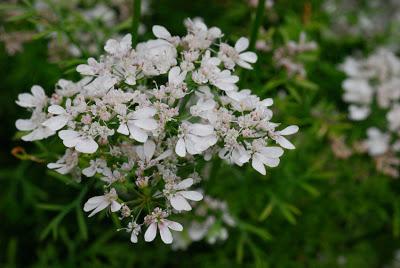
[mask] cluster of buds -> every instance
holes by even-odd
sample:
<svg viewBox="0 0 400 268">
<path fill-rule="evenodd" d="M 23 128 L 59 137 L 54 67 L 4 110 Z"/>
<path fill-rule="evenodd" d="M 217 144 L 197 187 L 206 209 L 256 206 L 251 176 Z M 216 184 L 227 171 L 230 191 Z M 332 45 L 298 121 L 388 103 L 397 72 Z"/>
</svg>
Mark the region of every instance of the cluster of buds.
<svg viewBox="0 0 400 268">
<path fill-rule="evenodd" d="M 298 126 L 290 126 L 278 131 L 279 124 L 271 121 L 273 114 L 269 107 L 273 104 L 272 98 L 262 100 L 247 89 L 239 90 L 237 84 L 239 77 L 235 75 L 237 66 L 251 70 L 258 57 L 254 52 L 245 52 L 250 42 L 245 38 L 240 38 L 233 47 L 222 41 L 223 35 L 218 27 L 209 28 L 200 20 L 186 19 L 187 35 L 183 37 L 173 36 L 163 26 L 154 26 L 152 30 L 157 39 L 139 43 L 133 49 L 130 33 L 120 40 L 108 40 L 104 48 L 106 54 L 97 59 L 89 58 L 87 64 L 77 65 L 77 70 L 84 78 L 75 82 L 61 79 L 50 98 L 39 85 L 32 87 L 31 93 L 19 94 L 17 104 L 32 111 L 31 119 L 19 119 L 16 123 L 17 129 L 27 132 L 21 138 L 26 141 L 40 140 L 57 134 L 67 149 L 63 157 L 47 166 L 62 174 L 72 174 L 78 177 L 82 174 L 87 177 L 94 177 L 103 182 L 105 193 L 89 199 L 83 208 L 92 216 L 105 209 L 118 214 L 132 234 L 131 241 L 137 242 L 143 226 L 147 227 L 144 236 L 144 241 L 152 241 L 156 236 L 158 230 L 164 243 L 173 243 L 172 231 L 182 231 L 182 225 L 168 219 L 174 215 L 192 210 L 193 203 L 203 199 L 202 191 L 191 187 L 200 181 L 193 174 L 203 162 L 219 157 L 231 164 L 241 166 L 249 162 L 255 170 L 264 175 L 267 167 L 276 167 L 285 149 L 295 149 L 294 145 L 285 137 L 298 131 Z"/>
<path fill-rule="evenodd" d="M 387 174 L 398 177 L 397 172 L 393 172 L 393 168 L 399 166 L 399 161 L 395 159 L 394 155 L 400 151 L 400 60 L 394 53 L 387 49 L 381 48 L 376 51 L 371 55 L 364 59 L 357 59 L 349 56 L 342 65 L 342 70 L 346 73 L 348 77 L 343 83 L 344 93 L 343 98 L 345 102 L 349 103 L 349 119 L 356 121 L 361 121 L 366 120 L 372 116 L 378 116 L 383 113 L 385 114 L 386 124 L 384 124 L 384 128 L 373 125 L 368 128 L 367 133 L 367 139 L 362 143 L 367 153 L 376 159 L 378 169 L 383 171 Z"/>
</svg>

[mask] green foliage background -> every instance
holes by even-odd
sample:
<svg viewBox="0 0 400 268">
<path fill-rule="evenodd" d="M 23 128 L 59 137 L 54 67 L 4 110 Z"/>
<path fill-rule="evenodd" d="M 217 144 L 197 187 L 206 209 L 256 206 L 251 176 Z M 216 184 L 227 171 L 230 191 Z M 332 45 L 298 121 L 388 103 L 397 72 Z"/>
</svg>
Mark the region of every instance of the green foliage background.
<svg viewBox="0 0 400 268">
<path fill-rule="evenodd" d="M 2 44 L 0 48 L 0 267 L 279 267 L 397 267 L 392 262 L 396 251 L 400 246 L 400 182 L 375 172 L 372 160 L 368 156 L 356 155 L 346 160 L 337 160 L 332 153 L 328 137 L 333 134 L 344 134 L 355 140 L 364 137 L 366 126 L 353 124 L 346 120 L 346 107 L 341 99 L 341 85 L 344 75 L 337 70 L 337 65 L 356 50 L 366 53 L 379 45 L 383 38 L 368 40 L 356 37 L 340 38 L 327 37 L 324 33 L 329 27 L 329 19 L 321 10 L 322 1 L 314 0 L 278 0 L 272 13 L 266 14 L 262 25 L 272 33 L 273 41 L 281 44 L 290 39 L 297 40 L 301 31 L 306 31 L 310 39 L 319 43 L 318 52 L 305 55 L 303 59 L 307 66 L 308 80 L 287 77 L 285 73 L 274 68 L 271 53 L 261 53 L 253 72 L 242 72 L 242 85 L 253 90 L 261 97 L 275 98 L 276 121 L 300 125 L 300 132 L 293 139 L 297 149 L 284 154 L 279 167 L 271 169 L 265 178 L 249 167 L 241 168 L 229 166 L 220 161 L 216 161 L 205 184 L 206 191 L 212 196 L 226 200 L 234 217 L 238 220 L 238 227 L 229 229 L 230 238 L 226 241 L 212 246 L 201 242 L 192 244 L 186 251 L 174 251 L 160 242 L 131 244 L 126 234 L 115 232 L 115 221 L 108 217 L 87 218 L 82 211 L 82 203 L 96 191 L 88 189 L 86 183 L 77 184 L 64 177 L 48 171 L 44 164 L 16 159 L 10 153 L 14 146 L 23 146 L 28 153 L 52 154 L 56 148 L 39 143 L 35 145 L 25 143 L 15 138 L 14 120 L 26 116 L 14 103 L 18 94 L 27 91 L 33 84 L 41 84 L 49 94 L 60 77 L 77 78 L 71 71 L 75 66 L 69 62 L 50 64 L 47 59 L 47 39 L 39 39 L 26 44 L 24 52 L 11 57 L 6 54 Z M 182 22 L 185 17 L 203 17 L 208 26 L 219 26 L 231 42 L 249 34 L 255 11 L 243 1 L 223 0 L 211 1 L 153 0 L 152 14 L 144 18 L 143 23 L 147 26 L 162 24 L 174 34 L 184 33 Z M 22 28 L 33 26 L 23 20 L 6 27 Z M 288 93 L 284 100 L 276 96 L 282 90 Z M 305 19 L 305 6 L 312 10 Z"/>
</svg>

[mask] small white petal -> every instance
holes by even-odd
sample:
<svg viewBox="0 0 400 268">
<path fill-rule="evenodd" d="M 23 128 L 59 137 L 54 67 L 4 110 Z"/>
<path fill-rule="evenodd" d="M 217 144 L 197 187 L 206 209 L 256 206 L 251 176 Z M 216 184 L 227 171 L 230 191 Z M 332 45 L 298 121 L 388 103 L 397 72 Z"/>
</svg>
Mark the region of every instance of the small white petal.
<svg viewBox="0 0 400 268">
<path fill-rule="evenodd" d="M 147 140 L 145 144 L 144 142 L 143 148 L 144 150 L 144 154 L 147 161 L 150 161 L 152 158 L 154 154 L 156 147 L 155 142 L 151 140 Z"/>
<path fill-rule="evenodd" d="M 253 68 L 250 64 L 243 60 L 239 60 L 238 62 L 237 60 L 237 65 L 238 65 L 243 68 L 247 69 L 252 70 Z"/>
<path fill-rule="evenodd" d="M 145 233 L 144 238 L 146 242 L 150 242 L 154 240 L 156 236 L 157 232 L 157 225 L 154 221 L 154 223 L 151 223 Z"/>
<path fill-rule="evenodd" d="M 15 124 L 17 129 L 23 131 L 28 131 L 32 130 L 36 128 L 36 125 L 32 120 L 28 119 L 18 119 Z"/>
<path fill-rule="evenodd" d="M 190 132 L 195 135 L 198 136 L 207 136 L 213 134 L 214 130 L 214 129 L 211 125 L 207 125 L 195 123 L 190 126 Z"/>
<path fill-rule="evenodd" d="M 114 212 L 119 211 L 121 209 L 122 205 L 116 201 L 112 201 L 111 204 L 111 211 Z"/>
<path fill-rule="evenodd" d="M 184 180 L 183 180 L 177 185 L 177 189 L 179 190 L 186 189 L 193 185 L 193 183 L 194 183 L 192 178 L 188 178 Z"/>
<path fill-rule="evenodd" d="M 279 165 L 280 161 L 280 159 L 278 158 L 265 158 L 264 157 L 263 162 L 266 166 L 273 167 L 277 167 Z"/>
<path fill-rule="evenodd" d="M 141 129 L 137 127 L 133 124 L 128 123 L 128 127 L 130 131 L 130 137 L 138 141 L 143 143 L 147 141 L 148 137 L 148 134 L 144 131 Z"/>
<path fill-rule="evenodd" d="M 93 75 L 95 74 L 92 67 L 86 64 L 81 64 L 77 66 L 76 71 L 83 75 Z"/>
<path fill-rule="evenodd" d="M 157 121 L 155 119 L 151 118 L 145 118 L 147 119 L 143 119 L 133 120 L 133 121 L 136 126 L 141 128 L 145 130 L 151 131 L 157 129 L 158 127 Z"/>
<path fill-rule="evenodd" d="M 120 125 L 117 130 L 117 132 L 125 135 L 129 135 L 129 130 L 127 125 L 125 124 L 120 124 Z"/>
<path fill-rule="evenodd" d="M 136 234 L 133 232 L 131 234 L 130 241 L 133 243 L 137 243 L 138 242 L 138 238 Z"/>
<path fill-rule="evenodd" d="M 175 231 L 181 231 L 183 230 L 183 226 L 180 223 L 168 220 L 164 220 L 164 221 L 170 229 L 174 230 Z"/>
<path fill-rule="evenodd" d="M 242 37 L 238 39 L 235 45 L 235 50 L 240 53 L 241 52 L 247 49 L 249 45 L 249 40 L 247 38 L 243 37 Z"/>
<path fill-rule="evenodd" d="M 180 195 L 176 194 L 176 195 L 171 198 L 170 197 L 170 202 L 173 208 L 179 211 L 183 210 L 185 211 L 189 211 L 192 209 L 190 205 L 185 198 Z"/>
<path fill-rule="evenodd" d="M 299 129 L 299 127 L 295 125 L 291 125 L 280 131 L 279 132 L 280 135 L 291 135 L 297 133 Z"/>
<path fill-rule="evenodd" d="M 87 177 L 91 177 L 95 175 L 96 173 L 96 168 L 95 168 L 91 166 L 88 167 L 82 170 L 82 174 L 86 176 Z"/>
<path fill-rule="evenodd" d="M 58 136 L 63 140 L 67 140 L 74 139 L 78 137 L 79 137 L 79 133 L 75 131 L 71 130 L 63 130 L 58 132 Z"/>
<path fill-rule="evenodd" d="M 137 110 L 132 113 L 131 112 L 132 118 L 133 119 L 143 119 L 152 117 L 156 114 L 157 110 L 153 108 L 149 107 L 145 107 Z"/>
<path fill-rule="evenodd" d="M 100 203 L 104 202 L 105 200 L 104 196 L 96 196 L 87 200 L 87 201 L 84 205 L 84 209 L 82 209 L 86 212 L 88 212 L 92 210 L 97 207 Z"/>
<path fill-rule="evenodd" d="M 171 232 L 165 223 L 159 223 L 158 228 L 159 226 L 160 234 L 161 238 L 164 243 L 167 244 L 171 244 L 173 240 Z"/>
<path fill-rule="evenodd" d="M 263 175 L 266 175 L 266 170 L 264 164 L 260 161 L 259 157 L 255 154 L 253 157 L 252 162 L 252 167 L 257 171 Z"/>
<path fill-rule="evenodd" d="M 284 148 L 289 149 L 295 149 L 295 146 L 288 140 L 284 137 L 283 136 L 279 136 L 276 140 L 277 143 Z"/>
<path fill-rule="evenodd" d="M 245 52 L 241 54 L 240 53 L 240 58 L 245 61 L 251 63 L 255 63 L 257 61 L 257 57 L 256 53 L 252 52 Z"/>
<path fill-rule="evenodd" d="M 278 158 L 282 156 L 284 152 L 282 148 L 274 146 L 270 146 L 272 147 L 265 147 L 260 150 L 260 152 L 264 157 L 273 158 Z"/>
<path fill-rule="evenodd" d="M 164 27 L 159 25 L 155 25 L 152 27 L 152 31 L 154 35 L 158 38 L 165 39 L 167 39 L 171 37 L 171 35 L 168 30 Z"/>
<path fill-rule="evenodd" d="M 41 99 L 44 99 L 46 96 L 44 90 L 41 86 L 35 85 L 31 88 L 31 91 L 34 97 Z"/>
<path fill-rule="evenodd" d="M 35 99 L 31 94 L 27 93 L 23 93 L 18 95 L 18 100 L 16 101 L 17 105 L 21 106 L 22 107 L 34 107 L 36 106 L 35 101 Z"/>
<path fill-rule="evenodd" d="M 69 117 L 68 116 L 60 115 L 58 116 L 54 116 L 48 119 L 42 123 L 42 125 L 47 127 L 54 131 L 56 131 L 62 128 L 68 123 L 69 119 Z"/>
<path fill-rule="evenodd" d="M 103 202 L 99 204 L 96 208 L 97 209 L 95 209 L 90 213 L 88 217 L 90 217 L 94 216 L 94 215 L 108 207 L 110 203 L 107 201 L 103 201 Z"/>
<path fill-rule="evenodd" d="M 185 143 L 183 138 L 180 138 L 177 143 L 175 149 L 176 154 L 181 157 L 185 157 L 186 153 Z"/>
<path fill-rule="evenodd" d="M 184 197 L 184 198 L 194 201 L 199 201 L 203 199 L 203 195 L 201 193 L 194 191 L 181 191 L 178 193 Z"/>
<path fill-rule="evenodd" d="M 107 41 L 105 47 L 104 45 L 104 50 L 109 53 L 112 54 L 116 53 L 118 48 L 119 43 L 115 40 L 113 39 L 111 39 Z"/>
<path fill-rule="evenodd" d="M 50 113 L 58 115 L 66 113 L 66 110 L 62 107 L 58 105 L 51 105 L 50 107 L 49 105 L 48 112 Z"/>
<path fill-rule="evenodd" d="M 76 144 L 75 149 L 80 152 L 90 154 L 96 152 L 98 148 L 98 144 L 91 138 L 82 138 L 84 139 L 80 139 L 78 143 Z"/>
</svg>

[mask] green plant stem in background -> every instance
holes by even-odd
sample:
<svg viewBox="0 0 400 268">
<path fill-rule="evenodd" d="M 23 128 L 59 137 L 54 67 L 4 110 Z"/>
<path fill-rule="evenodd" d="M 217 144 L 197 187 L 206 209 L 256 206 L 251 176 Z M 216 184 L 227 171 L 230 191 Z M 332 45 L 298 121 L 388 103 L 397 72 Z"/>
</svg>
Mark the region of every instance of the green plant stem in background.
<svg viewBox="0 0 400 268">
<path fill-rule="evenodd" d="M 265 0 L 259 0 L 258 3 L 257 10 L 256 8 L 256 13 L 251 29 L 249 45 L 249 49 L 250 51 L 254 51 L 255 50 L 255 46 L 257 39 L 259 31 L 260 26 L 261 27 L 263 15 L 265 11 Z M 243 87 L 246 82 L 247 82 L 248 76 L 248 72 L 241 73 L 240 71 L 239 75 L 241 76 L 241 79 L 239 83 L 240 87 Z"/>
<path fill-rule="evenodd" d="M 133 0 L 133 11 L 132 26 L 132 30 L 133 44 L 136 44 L 138 39 L 138 31 L 140 19 L 141 11 L 141 0 Z"/>
<path fill-rule="evenodd" d="M 256 41 L 258 36 L 259 29 L 262 23 L 262 21 L 263 15 L 265 11 L 265 0 L 259 0 L 256 12 L 256 16 L 255 16 L 251 30 L 249 49 L 250 50 L 254 50 L 255 48 Z"/>
</svg>

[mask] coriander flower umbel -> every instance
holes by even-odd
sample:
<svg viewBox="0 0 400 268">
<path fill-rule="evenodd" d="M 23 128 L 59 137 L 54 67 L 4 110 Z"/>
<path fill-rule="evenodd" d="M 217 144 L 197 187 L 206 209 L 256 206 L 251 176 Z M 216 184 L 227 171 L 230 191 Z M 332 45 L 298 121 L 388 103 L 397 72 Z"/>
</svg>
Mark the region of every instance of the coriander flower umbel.
<svg viewBox="0 0 400 268">
<path fill-rule="evenodd" d="M 94 178 L 103 185 L 106 194 L 90 198 L 83 207 L 92 216 L 107 208 L 113 213 L 119 213 L 123 229 L 129 232 L 133 243 L 139 241 L 142 228 L 147 225 L 144 241 L 153 241 L 159 229 L 162 241 L 169 244 L 174 240 L 170 230 L 182 231 L 183 226 L 172 219 L 183 220 L 186 212 L 204 202 L 201 180 L 197 174 L 204 161 L 211 161 L 218 157 L 233 165 L 242 166 L 248 163 L 258 172 L 265 175 L 268 167 L 276 167 L 285 149 L 294 149 L 294 145 L 285 137 L 298 131 L 298 126 L 291 126 L 278 130 L 280 124 L 272 122 L 272 99 L 261 99 L 249 89 L 240 90 L 237 83 L 240 79 L 236 71 L 239 67 L 251 69 L 257 58 L 255 52 L 247 51 L 248 40 L 242 36 L 233 47 L 224 41 L 222 31 L 216 27 L 209 28 L 199 19 L 185 20 L 187 34 L 182 37 L 174 36 L 162 26 L 153 26 L 155 39 L 140 43 L 133 47 L 130 33 L 120 40 L 112 39 L 106 42 L 104 55 L 97 59 L 89 58 L 87 64 L 78 65 L 77 70 L 83 77 L 79 82 L 62 79 L 56 84 L 55 91 L 49 99 L 41 88 L 34 87 L 31 94 L 20 94 L 17 104 L 33 112 L 31 119 L 16 121 L 17 128 L 24 132 L 23 141 L 40 140 L 54 135 L 65 145 L 66 153 L 47 166 L 60 173 Z M 219 238 L 226 238 L 227 231 L 222 229 Z M 211 221 L 203 226 L 212 228 Z M 209 241 L 217 241 L 215 236 Z M 189 188 L 196 184 L 196 189 Z"/>
<path fill-rule="evenodd" d="M 380 118 L 383 123 L 378 126 L 371 124 L 368 127 L 366 133 L 366 139 L 362 141 L 363 148 L 370 156 L 374 157 L 377 163 L 393 162 L 400 161 L 398 154 L 400 150 L 400 138 L 399 134 L 400 120 L 400 58 L 388 48 L 380 48 L 365 58 L 359 58 L 348 57 L 341 67 L 348 77 L 343 82 L 342 86 L 344 90 L 343 96 L 343 100 L 348 103 L 349 119 L 356 121 L 376 122 L 373 120 L 365 121 L 371 117 L 376 118 Z M 398 172 L 383 172 L 392 175 L 398 176 Z M 377 164 L 377 169 L 382 170 L 381 165 Z"/>
</svg>

